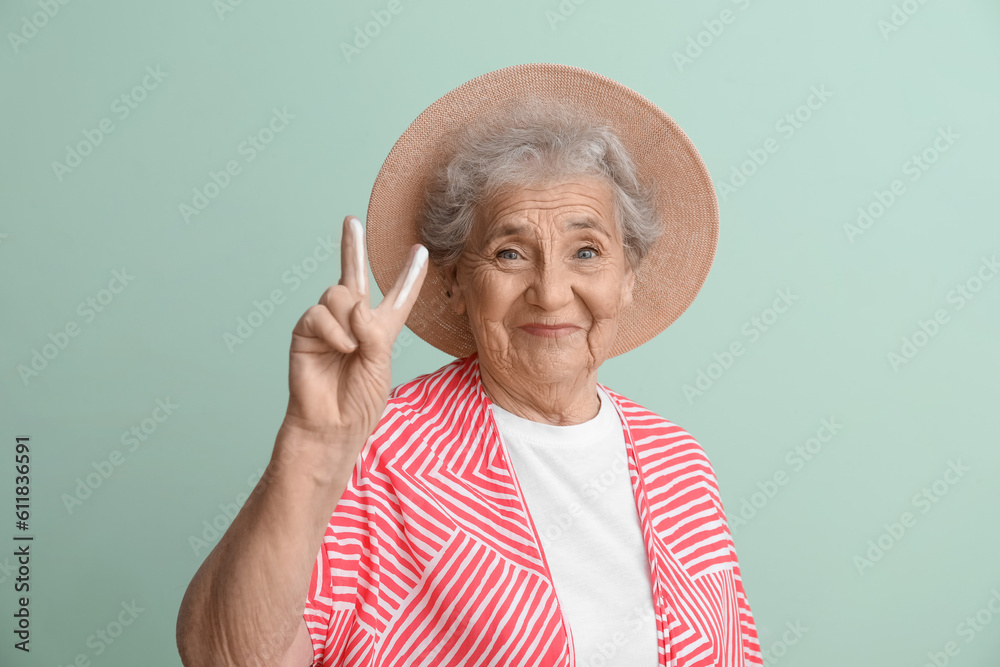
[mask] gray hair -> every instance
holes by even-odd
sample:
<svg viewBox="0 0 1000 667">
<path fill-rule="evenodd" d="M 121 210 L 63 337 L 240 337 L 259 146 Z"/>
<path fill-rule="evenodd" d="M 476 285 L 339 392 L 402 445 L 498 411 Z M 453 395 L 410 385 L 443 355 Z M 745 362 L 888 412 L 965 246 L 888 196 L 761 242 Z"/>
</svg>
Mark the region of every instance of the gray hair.
<svg viewBox="0 0 1000 667">
<path fill-rule="evenodd" d="M 645 184 L 640 181 L 634 164 L 627 150 L 609 126 L 568 105 L 551 101 L 523 100 L 467 127 L 453 139 L 451 158 L 433 172 L 426 196 L 419 226 L 422 245 L 428 248 L 430 260 L 442 268 L 456 264 L 469 238 L 478 211 L 500 193 L 521 187 L 542 186 L 577 176 L 596 176 L 608 183 L 612 188 L 615 220 L 629 265 L 636 270 L 662 230 L 656 205 L 655 183 Z"/>
</svg>

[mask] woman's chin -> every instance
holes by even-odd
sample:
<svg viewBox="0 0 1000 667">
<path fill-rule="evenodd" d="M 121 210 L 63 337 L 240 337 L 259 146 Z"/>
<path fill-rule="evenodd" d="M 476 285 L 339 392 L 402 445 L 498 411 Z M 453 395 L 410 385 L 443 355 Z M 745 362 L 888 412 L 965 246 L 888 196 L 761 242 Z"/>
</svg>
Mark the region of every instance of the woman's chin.
<svg viewBox="0 0 1000 667">
<path fill-rule="evenodd" d="M 575 345 L 558 344 L 551 339 L 533 344 L 519 344 L 516 356 L 515 372 L 540 382 L 550 382 L 565 378 L 579 378 L 580 374 L 587 371 L 592 362 L 592 358 L 588 350 Z"/>
</svg>

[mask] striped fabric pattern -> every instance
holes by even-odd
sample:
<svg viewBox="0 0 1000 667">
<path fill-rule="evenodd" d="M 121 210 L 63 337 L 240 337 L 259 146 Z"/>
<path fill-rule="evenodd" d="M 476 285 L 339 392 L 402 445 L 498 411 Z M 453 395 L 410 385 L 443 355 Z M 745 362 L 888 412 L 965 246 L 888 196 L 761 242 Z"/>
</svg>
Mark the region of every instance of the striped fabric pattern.
<svg viewBox="0 0 1000 667">
<path fill-rule="evenodd" d="M 395 388 L 376 428 L 361 451 L 351 479 L 330 520 L 314 566 L 304 616 L 314 645 L 314 666 L 575 666 L 571 630 L 564 620 L 534 522 L 530 516 L 482 388 L 477 355 L 473 354 Z M 681 428 L 608 389 L 622 422 L 628 451 L 628 466 L 650 566 L 661 667 L 762 666 L 758 638 L 711 464 L 700 445 Z"/>
</svg>

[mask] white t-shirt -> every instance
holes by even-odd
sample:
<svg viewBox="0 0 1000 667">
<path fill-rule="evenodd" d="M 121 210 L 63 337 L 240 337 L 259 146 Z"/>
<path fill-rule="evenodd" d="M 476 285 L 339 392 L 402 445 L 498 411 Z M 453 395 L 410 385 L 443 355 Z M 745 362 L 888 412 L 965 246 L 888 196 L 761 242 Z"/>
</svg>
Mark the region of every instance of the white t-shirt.
<svg viewBox="0 0 1000 667">
<path fill-rule="evenodd" d="M 623 428 L 610 398 L 598 387 L 602 407 L 596 417 L 579 425 L 557 426 L 523 419 L 493 404 L 491 408 L 543 546 L 560 605 L 573 632 L 577 666 L 620 665 L 631 667 L 654 667 L 658 664 L 657 645 L 650 570 L 629 475 Z"/>
</svg>

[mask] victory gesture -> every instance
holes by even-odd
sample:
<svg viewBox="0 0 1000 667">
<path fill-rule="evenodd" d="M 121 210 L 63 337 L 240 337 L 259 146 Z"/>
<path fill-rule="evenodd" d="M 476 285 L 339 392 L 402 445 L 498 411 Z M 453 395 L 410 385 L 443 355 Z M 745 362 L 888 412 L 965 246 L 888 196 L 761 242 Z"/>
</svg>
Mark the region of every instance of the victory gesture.
<svg viewBox="0 0 1000 667">
<path fill-rule="evenodd" d="M 368 264 L 362 225 L 356 217 L 350 216 L 344 219 L 341 248 L 341 277 L 338 284 L 327 288 L 317 304 L 306 311 L 293 329 L 290 353 L 289 376 L 290 395 L 284 426 L 337 447 L 349 442 L 360 449 L 380 418 L 390 392 L 392 348 L 415 302 L 426 274 L 427 249 L 418 244 L 411 248 L 408 262 L 379 306 L 372 309 L 369 303 Z"/>
</svg>

